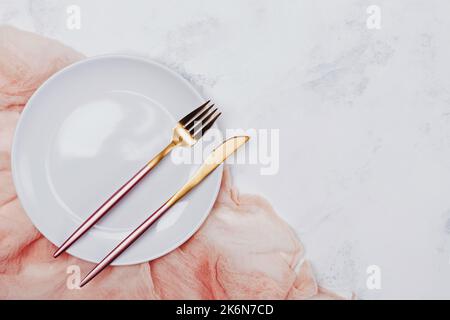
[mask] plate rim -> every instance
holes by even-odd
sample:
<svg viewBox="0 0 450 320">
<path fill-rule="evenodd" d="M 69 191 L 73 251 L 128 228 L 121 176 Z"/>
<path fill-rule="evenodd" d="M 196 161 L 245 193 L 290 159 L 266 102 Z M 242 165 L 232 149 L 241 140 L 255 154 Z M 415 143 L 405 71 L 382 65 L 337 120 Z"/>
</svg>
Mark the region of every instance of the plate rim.
<svg viewBox="0 0 450 320">
<path fill-rule="evenodd" d="M 10 158 L 12 180 L 19 201 L 25 213 L 35 227 L 44 238 L 57 247 L 60 246 L 46 236 L 37 225 L 35 219 L 28 212 L 31 210 L 26 201 L 24 202 L 25 197 L 23 189 L 21 189 L 19 181 L 20 181 L 18 170 L 16 165 L 18 154 L 17 148 L 18 143 L 24 120 L 36 96 L 58 76 L 69 71 L 77 66 L 97 60 L 110 59 L 123 59 L 130 60 L 152 65 L 167 72 L 186 85 L 199 99 L 204 100 L 202 96 L 190 82 L 178 73 L 167 66 L 154 60 L 134 55 L 124 54 L 104 54 L 87 57 L 70 64 L 55 72 L 40 85 L 33 93 L 27 101 L 20 113 L 14 132 L 11 147 L 11 160 Z M 204 223 L 211 212 L 218 197 L 223 177 L 224 165 L 223 163 L 215 170 L 219 170 L 218 179 L 212 192 L 213 195 L 204 213 L 198 223 L 189 233 L 167 249 L 144 259 L 131 259 L 128 261 L 114 261 L 109 265 L 118 266 L 133 265 L 152 261 L 168 254 L 188 241 L 200 228 Z M 87 258 L 82 258 L 70 251 L 73 247 L 65 251 L 65 252 L 78 259 L 94 263 L 98 263 L 98 261 Z M 218 123 L 213 126 L 219 129 Z"/>
</svg>

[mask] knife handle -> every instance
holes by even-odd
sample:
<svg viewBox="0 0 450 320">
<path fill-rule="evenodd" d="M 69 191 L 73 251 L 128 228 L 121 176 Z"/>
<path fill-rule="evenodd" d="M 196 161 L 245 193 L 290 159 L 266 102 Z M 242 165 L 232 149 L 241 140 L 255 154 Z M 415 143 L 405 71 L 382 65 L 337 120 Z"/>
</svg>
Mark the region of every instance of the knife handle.
<svg viewBox="0 0 450 320">
<path fill-rule="evenodd" d="M 153 213 L 138 227 L 116 246 L 109 254 L 90 271 L 80 284 L 80 287 L 82 287 L 92 279 L 112 262 L 142 235 L 155 221 L 171 207 L 173 203 L 169 200 Z"/>
<path fill-rule="evenodd" d="M 183 197 L 207 176 L 212 171 L 220 164 L 207 165 L 208 171 L 210 172 L 205 172 L 205 163 L 176 193 L 159 208 L 154 212 L 140 225 L 123 240 L 101 261 L 87 274 L 80 284 L 80 287 L 84 286 L 119 256 L 131 245 L 158 219 L 171 207 L 179 200 Z"/>
</svg>

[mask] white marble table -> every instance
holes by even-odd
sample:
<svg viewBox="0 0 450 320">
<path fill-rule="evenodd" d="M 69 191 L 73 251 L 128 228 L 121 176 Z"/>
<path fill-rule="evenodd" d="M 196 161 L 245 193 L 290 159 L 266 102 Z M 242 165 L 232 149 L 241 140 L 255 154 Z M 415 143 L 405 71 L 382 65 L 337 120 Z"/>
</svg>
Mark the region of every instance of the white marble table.
<svg viewBox="0 0 450 320">
<path fill-rule="evenodd" d="M 280 129 L 280 168 L 276 175 L 260 175 L 260 165 L 235 166 L 235 181 L 243 192 L 261 193 L 269 198 L 276 210 L 295 228 L 305 245 L 320 283 L 327 287 L 354 290 L 360 298 L 450 298 L 450 68 L 449 57 L 450 3 L 446 0 L 378 0 L 374 1 L 344 0 L 164 1 L 35 1 L 1 0 L 0 5 L 0 22 L 57 39 L 89 56 L 107 53 L 130 53 L 157 60 L 179 72 L 226 111 L 221 124 L 223 128 Z M 371 289 L 366 285 L 367 267 L 377 265 L 381 272 L 381 289 Z M 80 9 L 81 29 L 67 28 L 67 7 L 76 4 Z M 379 6 L 381 21 L 380 30 L 367 25 L 369 4 Z"/>
</svg>

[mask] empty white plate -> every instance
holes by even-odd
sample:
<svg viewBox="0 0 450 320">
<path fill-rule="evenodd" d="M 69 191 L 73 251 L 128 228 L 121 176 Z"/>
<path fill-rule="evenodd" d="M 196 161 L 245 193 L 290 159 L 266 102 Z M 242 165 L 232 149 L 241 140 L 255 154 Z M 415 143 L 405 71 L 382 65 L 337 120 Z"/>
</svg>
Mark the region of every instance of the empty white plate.
<svg viewBox="0 0 450 320">
<path fill-rule="evenodd" d="M 113 193 L 169 142 L 175 122 L 205 101 L 188 82 L 164 66 L 143 59 L 114 55 L 87 59 L 72 65 L 58 72 L 45 82 L 34 94 L 25 107 L 16 130 L 12 152 L 12 166 L 13 178 L 20 201 L 33 223 L 45 237 L 58 246 L 97 208 Z M 175 151 L 172 157 L 168 156 L 156 167 L 119 203 L 101 220 L 69 249 L 68 253 L 85 260 L 98 262 L 127 235 L 183 185 L 200 164 L 197 156 L 197 163 L 179 163 L 181 150 Z M 200 226 L 212 208 L 220 186 L 222 171 L 222 166 L 170 210 L 133 245 L 114 261 L 115 265 L 133 264 L 151 260 L 166 254 L 187 240 Z M 198 151 L 201 147 L 205 154 L 220 142 L 220 134 L 209 133 L 192 148 Z M 183 152 L 187 158 L 195 151 L 191 149 Z"/>
</svg>

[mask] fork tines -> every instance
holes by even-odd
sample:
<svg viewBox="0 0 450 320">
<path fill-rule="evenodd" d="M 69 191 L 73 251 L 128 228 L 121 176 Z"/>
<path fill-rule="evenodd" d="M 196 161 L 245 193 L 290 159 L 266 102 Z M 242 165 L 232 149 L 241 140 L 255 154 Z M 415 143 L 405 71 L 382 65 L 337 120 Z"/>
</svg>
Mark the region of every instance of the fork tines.
<svg viewBox="0 0 450 320">
<path fill-rule="evenodd" d="M 180 120 L 179 122 L 185 130 L 187 130 L 194 139 L 200 139 L 206 132 L 214 123 L 221 114 L 217 108 L 213 108 L 214 104 L 209 105 L 210 100 L 208 100 L 198 108 L 191 112 Z"/>
</svg>

